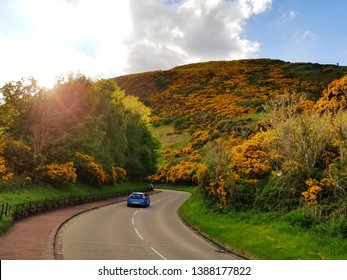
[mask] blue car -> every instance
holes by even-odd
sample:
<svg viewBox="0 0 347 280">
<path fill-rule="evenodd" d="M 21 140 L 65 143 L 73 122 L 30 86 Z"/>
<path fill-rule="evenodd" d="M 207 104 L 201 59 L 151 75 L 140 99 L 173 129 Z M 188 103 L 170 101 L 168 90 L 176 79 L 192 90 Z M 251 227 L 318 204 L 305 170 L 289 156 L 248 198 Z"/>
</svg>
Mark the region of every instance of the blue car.
<svg viewBox="0 0 347 280">
<path fill-rule="evenodd" d="M 133 206 L 146 207 L 150 206 L 150 199 L 149 195 L 143 192 L 134 192 L 130 194 L 127 200 L 127 205 L 128 207 Z"/>
</svg>

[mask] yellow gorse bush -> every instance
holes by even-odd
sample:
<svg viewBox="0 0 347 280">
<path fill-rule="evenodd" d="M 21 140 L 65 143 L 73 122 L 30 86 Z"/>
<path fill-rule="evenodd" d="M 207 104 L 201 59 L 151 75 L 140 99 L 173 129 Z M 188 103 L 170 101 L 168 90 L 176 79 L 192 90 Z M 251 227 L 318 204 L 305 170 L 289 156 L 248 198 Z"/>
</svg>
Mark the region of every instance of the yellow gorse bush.
<svg viewBox="0 0 347 280">
<path fill-rule="evenodd" d="M 310 205 L 315 205 L 319 203 L 319 197 L 324 189 L 331 188 L 335 187 L 334 186 L 334 179 L 331 177 L 327 177 L 319 181 L 315 179 L 310 178 L 305 181 L 305 183 L 308 187 L 308 189 L 304 192 L 302 194 L 303 197 L 305 202 Z"/>
<path fill-rule="evenodd" d="M 107 182 L 108 177 L 103 168 L 101 164 L 95 162 L 91 162 L 87 164 L 88 168 L 88 173 L 92 182 L 98 184 L 96 185 L 100 185 Z"/>
<path fill-rule="evenodd" d="M 270 154 L 266 151 L 264 141 L 264 134 L 260 133 L 251 138 L 236 146 L 232 147 L 231 151 L 232 157 L 232 162 L 230 166 L 241 178 L 252 180 L 256 180 L 263 177 L 269 173 L 271 169 Z"/>
<path fill-rule="evenodd" d="M 6 182 L 12 180 L 14 175 L 14 173 L 10 172 L 2 176 L 2 180 Z"/>
<path fill-rule="evenodd" d="M 4 158 L 0 156 L 0 174 L 4 174 L 7 170 L 6 166 L 5 162 L 6 163 Z"/>
<path fill-rule="evenodd" d="M 82 180 L 88 183 L 93 185 L 110 184 L 112 185 L 118 181 L 124 180 L 127 174 L 125 169 L 112 165 L 110 169 L 111 169 L 109 173 L 106 172 L 102 164 L 96 162 L 93 156 L 81 153 L 82 152 L 76 152 L 75 155 L 76 156 L 77 170 L 78 177 Z"/>
<path fill-rule="evenodd" d="M 94 157 L 89 155 L 78 152 L 76 152 L 75 155 L 77 157 L 84 160 L 89 161 L 94 161 Z"/>
<path fill-rule="evenodd" d="M 226 207 L 228 203 L 228 196 L 227 187 L 225 182 L 221 175 L 218 179 L 218 182 L 211 182 L 210 184 L 210 188 L 211 194 L 217 198 L 218 200 L 220 209 L 222 209 Z"/>
<path fill-rule="evenodd" d="M 341 109 L 345 110 L 347 107 L 347 75 L 345 75 L 345 76 L 341 78 L 330 83 L 323 93 L 323 96 L 317 101 L 316 106 L 318 112 L 336 112 Z"/>
<path fill-rule="evenodd" d="M 167 182 L 167 176 L 168 170 L 165 166 L 161 165 L 162 166 L 159 166 L 156 174 L 152 175 L 147 177 L 146 180 L 160 183 Z"/>
<path fill-rule="evenodd" d="M 121 181 L 125 179 L 126 175 L 126 170 L 120 167 L 114 166 L 113 164 L 112 168 L 112 172 L 110 176 L 110 179 L 112 184 L 118 181 Z"/>
<path fill-rule="evenodd" d="M 11 172 L 10 173 L 6 165 L 6 161 L 4 157 L 2 156 L 1 155 L 4 151 L 6 147 L 6 143 L 2 140 L 0 140 L 0 176 L 1 180 L 5 182 L 9 181 L 13 178 L 14 174 Z"/>
<path fill-rule="evenodd" d="M 64 164 L 62 164 L 54 163 L 46 165 L 42 168 L 45 170 L 44 178 L 45 176 L 46 181 L 53 184 L 63 185 L 71 182 L 75 182 L 77 178 L 76 170 L 74 167 L 74 163 L 72 162 L 68 162 Z"/>
<path fill-rule="evenodd" d="M 77 171 L 79 178 L 86 182 L 91 184 L 94 185 L 99 185 L 107 182 L 108 178 L 106 173 L 103 168 L 101 164 L 94 161 L 94 157 L 90 155 L 84 154 L 80 152 L 75 152 L 77 167 Z"/>
<path fill-rule="evenodd" d="M 181 160 L 177 165 L 171 167 L 168 171 L 166 175 L 166 181 L 169 182 L 173 183 L 180 182 L 184 182 L 197 183 L 198 180 L 197 175 L 198 169 L 202 167 L 202 164 L 197 162 Z"/>
</svg>

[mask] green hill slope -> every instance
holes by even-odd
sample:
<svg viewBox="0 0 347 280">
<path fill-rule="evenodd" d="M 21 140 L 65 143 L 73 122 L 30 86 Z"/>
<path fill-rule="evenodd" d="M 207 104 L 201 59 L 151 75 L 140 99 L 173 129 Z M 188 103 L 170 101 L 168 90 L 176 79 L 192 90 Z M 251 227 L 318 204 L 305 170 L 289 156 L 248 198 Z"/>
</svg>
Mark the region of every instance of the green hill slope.
<svg viewBox="0 0 347 280">
<path fill-rule="evenodd" d="M 246 138 L 256 132 L 259 127 L 259 123 L 265 116 L 263 112 L 263 104 L 278 95 L 286 92 L 303 94 L 309 99 L 315 101 L 321 97 L 324 89 L 334 80 L 342 77 L 347 71 L 347 67 L 332 65 L 324 65 L 309 63 L 290 63 L 279 60 L 265 59 L 248 59 L 250 60 L 218 61 L 192 64 L 181 66 L 165 71 L 155 71 L 122 76 L 114 78 L 118 85 L 129 95 L 135 95 L 152 110 L 152 124 L 156 127 L 155 134 L 163 144 L 163 155 L 167 160 L 168 168 L 182 160 L 189 160 L 187 153 L 188 149 L 198 150 L 207 143 L 220 137 L 233 135 L 237 137 Z M 185 137 L 177 136 L 183 133 Z"/>
<path fill-rule="evenodd" d="M 189 120 L 189 124 L 209 126 L 217 124 L 221 119 L 230 119 L 236 116 L 241 116 L 260 111 L 262 104 L 273 96 L 286 91 L 306 93 L 310 99 L 317 100 L 321 95 L 323 90 L 332 80 L 340 78 L 347 71 L 347 67 L 332 65 L 324 65 L 308 63 L 291 63 L 278 60 L 262 59 L 227 61 L 199 63 L 176 67 L 166 71 L 155 71 L 123 76 L 115 78 L 116 82 L 128 94 L 137 96 L 148 106 L 152 109 L 153 115 L 162 118 L 182 116 Z"/>
</svg>

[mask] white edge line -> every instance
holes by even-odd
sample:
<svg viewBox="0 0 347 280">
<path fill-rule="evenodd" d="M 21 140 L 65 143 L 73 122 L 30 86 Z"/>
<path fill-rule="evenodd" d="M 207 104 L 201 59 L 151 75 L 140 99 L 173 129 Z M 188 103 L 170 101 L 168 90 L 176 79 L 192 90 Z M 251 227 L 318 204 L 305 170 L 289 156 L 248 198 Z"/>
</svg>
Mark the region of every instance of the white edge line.
<svg viewBox="0 0 347 280">
<path fill-rule="evenodd" d="M 153 252 L 155 253 L 164 260 L 168 260 L 156 250 L 152 247 L 150 247 Z"/>
<path fill-rule="evenodd" d="M 143 239 L 144 241 L 144 239 L 135 227 L 135 231 L 142 241 Z"/>
<path fill-rule="evenodd" d="M 132 225 L 134 225 L 135 224 L 134 217 L 132 217 Z"/>
</svg>

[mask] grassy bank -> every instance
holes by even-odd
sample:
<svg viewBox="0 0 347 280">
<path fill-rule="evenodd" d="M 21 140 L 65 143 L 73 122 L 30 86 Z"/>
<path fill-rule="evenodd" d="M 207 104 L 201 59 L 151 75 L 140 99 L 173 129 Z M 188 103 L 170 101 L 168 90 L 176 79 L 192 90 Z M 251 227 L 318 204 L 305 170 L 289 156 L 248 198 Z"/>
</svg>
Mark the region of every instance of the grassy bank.
<svg viewBox="0 0 347 280">
<path fill-rule="evenodd" d="M 197 229 L 216 241 L 236 252 L 252 259 L 275 260 L 300 259 L 304 260 L 329 259 L 327 260 L 347 259 L 347 239 L 336 238 L 316 233 L 312 230 L 305 230 L 299 227 L 292 226 L 285 218 L 286 217 L 275 213 L 255 213 L 237 212 L 229 211 L 226 213 L 219 211 L 217 207 L 204 200 L 203 196 L 195 190 L 192 193 L 192 197 L 182 205 L 180 210 L 183 217 Z"/>
<path fill-rule="evenodd" d="M 130 191 L 134 191 L 138 189 L 142 189 L 148 185 L 143 182 L 129 182 L 117 184 L 113 186 L 106 185 L 98 187 L 94 187 L 78 182 L 77 183 L 68 185 L 61 187 L 56 187 L 49 185 L 39 184 L 41 185 L 30 185 L 25 187 L 2 190 L 0 193 L 0 205 L 3 204 L 8 203 L 12 205 L 29 202 L 60 199 L 68 197 L 77 196 L 91 195 Z M 0 222 L 0 234 L 6 232 L 10 228 L 13 223 L 12 219 L 9 217 L 4 217 Z"/>
</svg>

